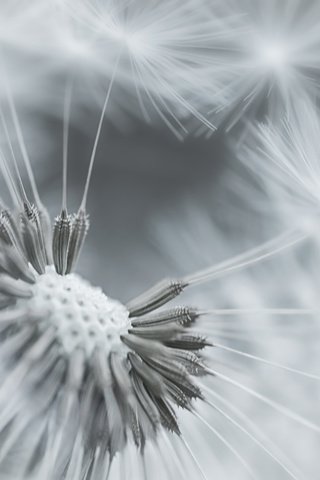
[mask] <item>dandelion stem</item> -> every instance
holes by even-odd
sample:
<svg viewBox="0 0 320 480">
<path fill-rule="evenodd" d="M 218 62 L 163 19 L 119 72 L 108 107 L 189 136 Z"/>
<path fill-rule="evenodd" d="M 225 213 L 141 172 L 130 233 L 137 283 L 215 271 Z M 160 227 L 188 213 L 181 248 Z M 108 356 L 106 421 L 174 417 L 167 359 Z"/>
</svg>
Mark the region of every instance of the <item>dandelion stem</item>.
<svg viewBox="0 0 320 480">
<path fill-rule="evenodd" d="M 198 413 L 195 410 L 193 413 L 211 432 L 230 450 L 243 466 L 248 473 L 251 478 L 256 479 L 256 477 L 252 470 L 248 464 L 244 459 L 230 443 L 211 425 Z M 207 402 L 210 406 L 210 402 L 207 401 L 206 404 Z"/>
<path fill-rule="evenodd" d="M 257 445 L 269 456 L 295 480 L 298 480 L 298 477 L 280 460 L 258 439 L 245 428 L 237 421 L 220 408 L 214 403 L 208 400 L 205 400 L 206 404 L 218 412 L 231 423 L 244 433 L 247 436 Z M 211 394 L 215 393 L 208 387 L 202 384 L 202 388 Z"/>
<path fill-rule="evenodd" d="M 14 125 L 16 131 L 20 149 L 30 183 L 34 199 L 38 207 L 42 206 L 35 179 L 32 169 L 29 157 L 25 143 L 16 109 L 13 97 L 7 81 L 6 75 L 3 75 L 4 79 L 4 83 L 10 110 Z"/>
<path fill-rule="evenodd" d="M 250 417 L 245 414 L 238 408 L 232 404 L 221 395 L 215 391 L 204 385 L 200 386 L 205 390 L 212 396 L 218 399 L 233 412 L 235 413 L 238 418 L 242 418 L 251 429 L 254 434 L 263 441 L 269 443 L 271 447 L 276 453 L 276 457 L 270 450 L 266 450 L 266 453 L 271 454 L 273 459 L 283 468 L 286 469 L 286 465 L 288 465 L 291 471 L 295 471 L 298 476 L 303 477 L 302 473 L 301 473 L 296 465 L 292 463 L 285 453 L 275 444 L 273 440 L 266 436 L 263 429 L 256 426 L 256 424 Z M 263 449 L 263 443 L 262 446 Z"/>
<path fill-rule="evenodd" d="M 21 206 L 21 198 L 19 194 L 11 173 L 9 169 L 5 158 L 2 152 L 0 150 L 0 168 L 11 197 L 13 202 L 15 206 Z"/>
<path fill-rule="evenodd" d="M 200 271 L 190 275 L 184 276 L 183 281 L 189 285 L 200 284 L 220 277 L 231 272 L 239 270 L 245 267 L 250 266 L 258 262 L 266 259 L 306 239 L 307 235 L 299 232 L 296 230 L 290 230 L 277 237 L 257 247 L 251 249 L 244 253 L 237 255 L 231 259 L 224 261 L 219 264 Z"/>
<path fill-rule="evenodd" d="M 151 289 L 141 295 L 130 301 L 127 305 L 131 317 L 143 315 L 168 302 L 180 294 L 187 287 L 212 280 L 229 273 L 254 264 L 280 252 L 285 249 L 307 238 L 307 235 L 303 234 L 296 230 L 292 229 L 277 237 L 232 258 L 213 266 L 190 275 L 183 277 L 178 280 L 167 280 L 164 282 L 160 282 Z"/>
<path fill-rule="evenodd" d="M 174 447 L 174 446 L 168 437 L 165 431 L 162 431 L 162 437 L 164 440 L 168 449 L 171 458 L 173 462 L 177 468 L 181 477 L 181 478 L 185 478 L 186 474 L 186 470 L 185 463 L 183 463 L 179 455 L 179 454 Z"/>
<path fill-rule="evenodd" d="M 190 455 L 200 473 L 204 480 L 208 480 L 208 479 L 200 465 L 200 464 L 193 452 L 191 448 L 185 439 L 181 436 L 178 438 L 180 438 L 182 443 Z"/>
<path fill-rule="evenodd" d="M 81 210 L 85 211 L 86 207 L 87 197 L 94 163 L 98 144 L 101 132 L 103 122 L 106 111 L 108 105 L 116 75 L 122 52 L 121 49 L 116 60 L 111 79 L 108 87 L 106 96 L 102 110 L 97 130 L 93 147 L 90 159 L 88 171 L 83 196 L 80 207 L 80 211 Z"/>
<path fill-rule="evenodd" d="M 12 158 L 13 162 L 14 170 L 16 174 L 18 180 L 18 184 L 20 191 L 20 201 L 28 203 L 27 197 L 21 177 L 17 163 L 16 157 L 13 148 L 12 144 L 8 130 L 6 121 L 2 110 L 0 109 L 1 120 L 5 134 L 6 140 L 8 144 Z"/>
<path fill-rule="evenodd" d="M 197 311 L 199 316 L 212 315 L 223 316 L 246 315 L 252 315 L 257 316 L 264 315 L 289 316 L 310 315 L 312 316 L 320 313 L 320 309 L 310 309 L 288 308 L 265 308 L 259 309 L 254 308 L 250 309 L 215 309 L 201 310 Z"/>
<path fill-rule="evenodd" d="M 62 190 L 62 210 L 67 211 L 67 177 L 68 155 L 68 149 L 69 131 L 70 115 L 71 103 L 73 84 L 71 80 L 69 79 L 66 86 L 64 102 L 63 127 L 63 175 L 62 179 L 63 183 Z"/>
<path fill-rule="evenodd" d="M 320 434 L 320 428 L 319 426 L 304 418 L 295 412 L 273 400 L 246 386 L 227 376 L 215 370 L 209 368 L 205 368 L 205 371 L 209 374 L 214 376 L 240 389 L 281 413 L 288 418 L 294 421 L 299 424 L 304 426 Z"/>
<path fill-rule="evenodd" d="M 320 381 L 320 376 L 315 374 L 310 373 L 296 369 L 274 362 L 268 360 L 258 356 L 251 354 L 223 345 L 214 342 L 212 346 L 244 357 L 266 364 L 273 367 L 277 368 L 309 378 Z"/>
</svg>

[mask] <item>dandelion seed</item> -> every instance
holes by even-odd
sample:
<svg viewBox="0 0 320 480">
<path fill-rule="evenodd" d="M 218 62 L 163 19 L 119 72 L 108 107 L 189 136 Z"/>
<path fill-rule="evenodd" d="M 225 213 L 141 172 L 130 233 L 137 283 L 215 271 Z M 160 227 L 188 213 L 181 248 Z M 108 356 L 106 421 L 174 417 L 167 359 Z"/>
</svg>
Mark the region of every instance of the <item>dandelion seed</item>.
<svg viewBox="0 0 320 480">
<path fill-rule="evenodd" d="M 260 263 L 239 273 L 217 276 L 213 284 L 203 284 L 191 291 L 187 291 L 189 303 L 201 306 L 198 310 L 197 334 L 206 336 L 213 345 L 220 344 L 223 348 L 215 347 L 206 350 L 206 365 L 219 364 L 219 371 L 275 401 L 291 410 L 298 411 L 300 405 L 305 414 L 314 412 L 313 420 L 317 426 L 318 412 L 316 402 L 306 400 L 305 393 L 311 385 L 307 377 L 286 369 L 280 374 L 282 367 L 312 370 L 312 374 L 319 375 L 318 361 L 319 335 L 317 281 L 317 259 L 319 255 L 318 242 L 307 241 L 265 263 Z M 316 464 L 313 447 L 305 449 L 303 454 L 295 433 L 301 429 L 293 425 L 294 421 L 280 412 L 268 413 L 269 406 L 249 393 L 242 395 L 239 387 L 230 388 L 215 377 L 210 381 L 204 376 L 201 380 L 201 388 L 205 395 L 204 403 L 211 400 L 238 422 L 258 440 L 267 435 L 262 441 L 263 446 L 291 471 L 291 475 L 280 468 L 275 474 L 277 478 L 302 478 L 315 475 L 313 468 Z M 201 208 L 196 208 L 194 199 L 182 198 L 180 208 L 172 208 L 152 225 L 156 230 L 154 240 L 165 258 L 169 258 L 169 267 L 182 272 L 188 266 L 195 269 L 198 264 L 209 264 L 215 262 L 217 257 L 224 256 L 231 256 L 220 228 L 212 223 L 210 208 L 201 203 Z M 251 468 L 257 467 L 256 478 L 269 478 L 273 462 L 270 456 L 263 472 L 259 469 L 263 461 L 260 457 L 262 446 L 254 454 L 248 453 L 251 442 L 243 431 L 236 442 L 238 427 L 232 427 L 229 421 L 219 423 L 219 414 L 215 417 L 211 407 L 211 417 L 199 401 L 196 410 L 216 429 L 238 449 Z M 221 478 L 242 476 L 239 470 L 230 468 L 230 456 L 224 456 L 218 445 L 215 450 L 223 460 Z M 233 250 L 240 249 L 241 236 L 234 226 L 228 232 L 229 244 Z M 309 431 L 305 438 L 311 435 L 308 445 L 318 444 L 317 433 Z M 292 437 L 290 448 L 286 450 L 288 436 Z M 318 384 L 316 380 L 314 395 L 318 395 Z M 215 463 L 211 456 L 208 468 Z M 271 362 L 283 364 L 273 368 Z M 287 310 L 282 308 L 285 304 L 292 306 Z M 250 216 L 249 221 L 255 223 L 255 217 Z M 205 304 L 211 314 L 206 316 Z M 202 456 L 202 465 L 206 464 L 205 456 Z M 309 454 L 307 462 L 301 458 Z M 276 303 L 280 308 L 269 308 Z M 215 397 L 217 393 L 221 395 L 217 402 Z M 228 259 L 224 265 L 228 272 Z M 224 347 L 239 351 L 234 353 Z M 212 441 L 214 445 L 214 435 L 211 429 Z M 243 478 L 250 478 L 247 471 Z M 269 228 L 265 228 L 264 233 L 269 232 Z M 216 307 L 211 309 L 213 301 Z M 297 383 L 293 379 L 300 377 Z"/>
<path fill-rule="evenodd" d="M 93 0 L 82 2 L 75 0 L 53 0 L 49 2 L 34 1 L 31 5 L 24 0 L 15 0 L 14 5 L 6 0 L 0 5 L 1 31 L 1 62 L 5 67 L 12 91 L 19 104 L 19 109 L 24 108 L 38 116 L 39 112 L 60 117 L 61 113 L 58 100 L 61 96 L 66 76 L 74 82 L 75 107 L 78 114 L 73 116 L 73 121 L 83 122 L 83 112 L 100 104 L 105 94 L 105 87 L 110 82 L 119 51 L 122 52 L 115 88 L 118 93 L 114 96 L 107 112 L 108 119 L 118 126 L 128 123 L 132 116 L 141 116 L 148 122 L 158 123 L 159 119 L 167 125 L 177 137 L 182 138 L 192 129 L 188 127 L 190 116 L 210 130 L 215 130 L 214 125 L 206 118 L 206 108 L 211 96 L 213 105 L 222 103 L 218 97 L 222 82 L 217 75 L 214 83 L 208 78 L 207 71 L 221 62 L 221 53 L 228 38 L 235 36 L 235 24 L 231 15 L 224 18 L 218 7 L 214 12 L 208 10 L 205 0 L 171 1 L 145 3 L 140 1 Z"/>
<path fill-rule="evenodd" d="M 147 121 L 158 117 L 180 138 L 187 133 L 186 123 L 190 115 L 210 130 L 214 130 L 214 126 L 204 116 L 202 106 L 202 98 L 209 90 L 207 70 L 220 63 L 219 54 L 230 34 L 234 38 L 234 23 L 232 17 L 223 18 L 218 9 L 210 13 L 204 0 L 189 0 L 185 2 L 171 1 L 145 3 L 138 1 L 134 2 L 109 0 L 105 2 L 98 0 L 79 2 L 75 0 L 57 1 L 62 18 L 56 22 L 56 37 L 60 39 L 61 49 L 55 52 L 58 61 L 65 63 L 65 55 L 70 55 L 74 61 L 78 61 L 83 76 L 95 74 L 97 78 L 95 92 L 110 80 L 113 74 L 113 67 L 117 60 L 118 51 L 122 52 L 116 79 L 116 87 L 121 94 L 116 95 L 117 108 L 111 107 L 111 112 L 116 116 L 120 109 L 130 109 L 130 113 L 143 115 Z M 77 103 L 93 99 L 86 93 Z M 219 77 L 215 85 L 216 91 L 220 91 Z M 55 15 L 54 20 L 59 19 L 59 15 Z"/>
<path fill-rule="evenodd" d="M 285 0 L 281 2 L 273 0 L 269 2 L 245 0 L 234 4 L 234 9 L 238 14 L 237 19 L 241 33 L 236 40 L 233 50 L 226 55 L 221 63 L 221 77 L 225 76 L 225 88 L 221 92 L 221 102 L 224 96 L 230 99 L 225 103 L 225 108 L 219 109 L 218 115 L 225 126 L 229 129 L 242 122 L 245 127 L 250 119 L 255 118 L 267 117 L 275 124 L 279 123 L 285 114 L 291 115 L 296 103 L 296 99 L 302 97 L 312 100 L 318 98 L 319 94 L 318 82 L 319 62 L 318 52 L 320 43 L 319 26 L 319 2 L 313 1 L 306 3 L 302 1 L 293 2 Z M 216 115 L 216 110 L 212 109 L 213 114 Z"/>
</svg>

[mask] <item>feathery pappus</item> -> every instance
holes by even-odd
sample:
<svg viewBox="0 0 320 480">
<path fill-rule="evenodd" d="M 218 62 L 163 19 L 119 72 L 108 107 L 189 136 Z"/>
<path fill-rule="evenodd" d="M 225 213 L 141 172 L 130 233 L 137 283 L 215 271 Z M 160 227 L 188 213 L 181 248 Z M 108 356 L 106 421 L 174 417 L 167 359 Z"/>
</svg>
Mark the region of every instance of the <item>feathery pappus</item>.
<svg viewBox="0 0 320 480">
<path fill-rule="evenodd" d="M 281 403 L 292 410 L 312 418 L 315 423 L 319 422 L 318 396 L 320 387 L 319 382 L 296 375 L 280 368 L 272 368 L 272 362 L 306 371 L 319 372 L 318 355 L 320 338 L 318 282 L 319 238 L 311 237 L 283 254 L 269 259 L 268 263 L 260 262 L 253 268 L 247 268 L 240 272 L 222 276 L 213 283 L 203 284 L 188 292 L 188 302 L 212 311 L 213 317 L 206 317 L 198 324 L 198 331 L 207 335 L 215 347 L 207 350 L 207 362 L 227 375 Z M 231 198 L 232 206 L 220 205 L 222 212 L 227 211 L 233 225 L 213 223 L 211 204 L 215 204 L 213 199 L 221 199 L 220 191 L 197 203 L 190 195 L 181 199 L 179 206 L 164 212 L 156 222 L 154 239 L 162 253 L 178 271 L 193 270 L 202 265 L 215 263 L 218 259 L 232 257 L 236 251 L 244 251 L 248 246 L 248 240 L 257 242 L 274 231 L 273 219 L 263 218 L 264 211 L 251 212 L 243 202 L 259 196 L 246 198 L 244 191 Z M 220 403 L 221 408 L 232 415 L 238 413 L 237 420 L 245 420 L 241 414 L 246 414 L 254 426 L 254 434 L 260 433 L 269 438 L 269 442 L 264 438 L 263 445 L 280 454 L 284 462 L 298 478 L 317 478 L 317 450 L 319 442 L 318 433 L 311 429 L 303 430 L 280 412 L 269 408 L 255 397 L 236 391 L 234 385 L 227 386 L 216 377 L 202 377 L 205 387 L 210 386 L 212 391 L 205 390 L 210 399 Z M 291 478 L 289 474 L 277 466 L 262 448 L 255 448 L 227 422 L 222 421 L 218 412 L 210 417 L 210 424 L 219 430 L 247 460 L 259 479 L 267 479 L 273 476 L 278 479 Z M 237 462 L 226 458 L 223 449 L 215 444 L 215 452 L 221 461 L 223 473 L 219 469 L 219 465 L 212 467 L 218 478 L 248 479 L 247 472 L 240 472 Z M 207 446 L 207 464 L 213 463 Z M 276 228 L 283 228 L 283 224 L 279 221 Z M 224 172 L 228 180 L 230 172 Z M 261 357 L 270 362 L 264 364 Z"/>
<path fill-rule="evenodd" d="M 252 172 L 253 178 L 257 179 L 263 192 L 267 195 L 270 203 L 277 212 L 283 224 L 296 225 L 302 229 L 310 229 L 314 233 L 318 231 L 317 225 L 319 214 L 319 199 L 320 171 L 318 139 L 320 132 L 320 122 L 318 110 L 310 101 L 296 99 L 295 110 L 291 116 L 286 116 L 277 127 L 270 122 L 252 125 L 250 129 L 250 141 L 246 141 L 238 151 L 238 159 Z"/>
<path fill-rule="evenodd" d="M 158 118 L 181 139 L 188 133 L 188 121 L 190 117 L 203 124 L 206 129 L 215 130 L 214 125 L 204 115 L 203 99 L 210 89 L 210 98 L 218 104 L 222 85 L 218 75 L 209 79 L 207 71 L 220 65 L 226 42 L 235 37 L 236 25 L 231 15 L 224 17 L 219 8 L 209 11 L 204 0 L 189 0 L 182 2 L 169 0 L 145 2 L 138 0 L 132 2 L 115 0 L 82 2 L 75 0 L 60 0 L 58 12 L 63 16 L 65 22 L 58 21 L 56 35 L 60 40 L 62 51 L 57 53 L 57 59 L 63 62 L 69 44 L 72 60 L 78 62 L 84 76 L 92 74 L 87 67 L 89 61 L 97 78 L 95 96 L 99 90 L 104 94 L 105 81 L 115 77 L 114 82 L 119 94 L 114 97 L 118 103 L 113 110 L 120 112 L 124 109 L 135 115 L 139 115 L 149 122 Z M 80 102 L 91 101 L 90 94 L 79 98 Z M 211 96 L 214 87 L 216 96 Z"/>
<path fill-rule="evenodd" d="M 92 286 L 74 272 L 89 226 L 89 219 L 85 208 L 88 182 L 78 213 L 69 216 L 66 207 L 66 167 L 64 163 L 62 211 L 54 222 L 52 235 L 49 217 L 41 201 L 16 116 L 16 121 L 24 165 L 28 173 L 33 201 L 29 200 L 15 155 L 10 163 L 2 153 L 0 166 L 14 205 L 12 210 L 2 204 L 0 221 L 1 228 L 0 285 L 1 301 L 0 324 L 1 345 L 0 432 L 0 470 L 5 478 L 87 479 L 116 478 L 119 467 L 125 477 L 129 463 L 123 457 L 134 444 L 140 474 L 149 480 L 147 449 L 164 441 L 178 454 L 173 439 L 178 439 L 191 460 L 189 468 L 178 456 L 173 460 L 181 478 L 209 478 L 181 431 L 178 410 L 188 412 L 216 437 L 237 460 L 250 478 L 255 476 L 250 465 L 198 410 L 195 405 L 202 403 L 217 411 L 267 454 L 287 476 L 298 478 L 288 465 L 260 439 L 227 414 L 208 398 L 212 390 L 202 381 L 206 377 L 215 378 L 239 389 L 268 405 L 299 425 L 319 432 L 320 427 L 296 413 L 226 375 L 214 366 L 214 358 L 205 353 L 212 346 L 227 351 L 231 349 L 209 338 L 208 318 L 219 311 L 183 306 L 164 307 L 188 288 L 256 263 L 301 241 L 302 235 L 290 232 L 208 269 L 173 280 L 163 281 L 125 305 L 108 297 L 98 288 Z M 288 368 L 291 372 L 316 379 L 316 375 Z M 12 115 L 17 114 L 12 103 Z M 265 361 L 255 355 L 254 360 Z"/>
<path fill-rule="evenodd" d="M 221 124 L 228 129 L 240 124 L 245 127 L 253 119 L 269 118 L 275 124 L 280 123 L 284 114 L 291 114 L 298 98 L 302 97 L 316 102 L 319 97 L 319 84 L 318 79 L 320 66 L 318 53 L 320 45 L 318 2 L 312 0 L 308 2 L 284 0 L 284 1 L 273 0 L 266 2 L 262 0 L 243 0 L 234 2 L 226 2 L 227 7 L 233 10 L 240 33 L 236 37 L 234 47 L 225 54 L 218 76 L 224 79 L 224 87 L 220 93 L 222 102 L 228 99 L 222 108 L 212 109 L 212 118 L 215 118 L 216 124 Z"/>
<path fill-rule="evenodd" d="M 161 120 L 181 139 L 189 132 L 188 122 L 193 118 L 210 130 L 216 129 L 204 114 L 211 97 L 213 105 L 220 105 L 220 96 L 222 81 L 218 75 L 210 78 L 206 73 L 221 64 L 225 43 L 236 36 L 237 27 L 231 15 L 224 15 L 219 7 L 215 10 L 208 10 L 205 0 L 188 0 L 184 2 L 168 0 L 146 2 L 139 0 L 133 2 L 109 0 L 92 0 L 84 2 L 76 0 L 51 0 L 50 2 L 15 0 L 14 6 L 6 1 L 0 7 L 1 18 L 3 19 L 1 60 L 5 65 L 10 85 L 15 97 L 30 108 L 59 117 L 61 113 L 58 100 L 65 89 L 66 81 L 70 86 L 78 114 L 73 116 L 73 120 L 79 122 L 83 120 L 83 110 L 90 109 L 102 103 L 110 81 L 117 92 L 112 98 L 107 114 L 109 119 L 118 125 L 129 121 L 129 115 L 142 117 L 149 123 Z M 22 62 L 27 66 L 19 73 Z M 16 10 L 22 13 L 17 16 L 13 15 Z M 204 104 L 203 100 L 207 94 L 208 100 Z"/>
<path fill-rule="evenodd" d="M 0 169 L 13 204 L 0 198 L 0 479 L 6 480 L 110 480 L 134 478 L 158 480 L 228 478 L 229 457 L 236 463 L 236 478 L 271 478 L 260 466 L 266 461 L 277 478 L 300 480 L 314 470 L 272 438 L 281 434 L 286 421 L 295 427 L 285 431 L 300 438 L 301 428 L 318 436 L 320 425 L 306 407 L 290 401 L 290 394 L 305 399 L 308 385 L 291 381 L 295 388 L 284 393 L 282 384 L 266 371 L 255 386 L 261 371 L 253 364 L 303 378 L 307 382 L 319 382 L 319 374 L 308 372 L 311 363 L 299 364 L 302 347 L 288 338 L 299 324 L 295 317 L 312 320 L 318 314 L 308 281 L 306 294 L 298 284 L 297 303 L 284 306 L 287 292 L 283 287 L 281 301 L 270 308 L 270 301 L 278 300 L 276 288 L 262 288 L 277 276 L 278 265 L 262 270 L 262 274 L 226 282 L 223 306 L 218 305 L 218 294 L 224 287 L 217 282 L 214 296 L 204 285 L 258 264 L 304 241 L 307 235 L 294 227 L 265 243 L 214 264 L 202 270 L 164 280 L 127 303 L 115 300 L 74 272 L 89 230 L 87 199 L 104 116 L 117 117 L 121 109 L 135 113 L 138 108 L 150 122 L 155 114 L 180 138 L 186 134 L 190 115 L 210 130 L 215 129 L 203 113 L 209 103 L 215 108 L 230 100 L 225 63 L 237 50 L 234 46 L 244 23 L 239 15 L 233 16 L 230 2 L 191 0 L 118 1 L 114 0 L 52 0 L 48 1 L 6 0 L 2 3 L 0 64 L 1 72 L 1 128 Z M 64 91 L 62 207 L 53 224 L 41 199 L 18 115 L 25 104 L 61 118 L 60 103 L 54 100 Z M 99 102 L 104 99 L 79 209 L 71 215 L 67 208 L 68 127 L 72 108 L 78 111 Z M 266 429 L 253 419 L 248 397 L 269 410 L 274 429 Z M 199 284 L 202 290 L 193 305 L 189 299 L 178 306 L 176 301 Z M 170 241 L 173 259 L 179 258 L 186 243 Z M 258 465 L 241 443 L 257 449 L 263 461 Z M 271 333 L 275 362 L 266 346 L 255 349 Z M 288 269 L 302 279 L 300 265 L 295 258 Z M 285 350 L 279 337 L 283 328 L 289 348 Z M 262 289 L 271 296 L 259 303 Z M 207 228 L 207 245 L 215 245 Z M 15 8 L 24 6 L 26 10 L 14 16 Z M 227 252 L 226 235 L 220 241 Z"/>
</svg>

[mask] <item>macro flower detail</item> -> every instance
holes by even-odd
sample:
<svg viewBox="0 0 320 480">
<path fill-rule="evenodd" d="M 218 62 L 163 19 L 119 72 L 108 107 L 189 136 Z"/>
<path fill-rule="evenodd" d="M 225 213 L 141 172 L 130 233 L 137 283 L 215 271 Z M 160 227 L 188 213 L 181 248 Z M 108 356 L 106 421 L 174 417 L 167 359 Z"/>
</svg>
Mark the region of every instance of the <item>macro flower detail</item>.
<svg viewBox="0 0 320 480">
<path fill-rule="evenodd" d="M 23 212 L 12 213 L 7 209 L 1 209 L 1 274 L 0 281 L 1 303 L 1 360 L 12 372 L 1 388 L 0 403 L 8 401 L 12 393 L 18 389 L 24 392 L 24 402 L 37 405 L 36 411 L 32 408 L 22 421 L 16 402 L 2 410 L 0 425 L 4 438 L 0 454 L 0 463 L 4 461 L 11 449 L 19 444 L 19 439 L 35 420 L 35 416 L 48 415 L 47 421 L 55 424 L 54 433 L 50 436 L 52 459 L 46 463 L 33 459 L 38 445 L 31 442 L 20 474 L 32 475 L 40 469 L 45 478 L 87 478 L 75 476 L 74 469 L 79 471 L 85 468 L 100 471 L 107 462 L 109 468 L 115 455 L 123 450 L 130 431 L 137 447 L 143 451 L 146 441 L 156 437 L 160 426 L 180 436 L 176 407 L 192 410 L 192 400 L 203 399 L 202 392 L 192 378 L 206 374 L 200 352 L 209 345 L 205 337 L 196 334 L 188 329 L 198 318 L 197 310 L 185 307 L 157 310 L 180 293 L 186 285 L 181 281 L 165 281 L 157 285 L 125 306 L 115 300 L 108 298 L 99 288 L 93 287 L 79 276 L 71 272 L 83 235 L 83 224 L 76 215 L 68 224 L 69 232 L 67 237 L 55 223 L 52 254 L 46 247 L 51 241 L 41 223 L 39 209 L 33 205 L 26 205 Z M 79 418 L 75 426 L 69 419 L 71 413 Z M 77 452 L 81 444 L 82 458 Z M 92 415 L 92 409 L 97 409 L 97 415 Z M 49 262 L 53 256 L 55 260 L 54 265 Z"/>
<path fill-rule="evenodd" d="M 0 480 L 241 480 L 258 479 L 297 480 L 318 478 L 320 368 L 319 363 L 319 206 L 319 1 L 239 0 L 1 0 L 0 9 Z M 235 146 L 230 164 L 230 142 Z"/>
<path fill-rule="evenodd" d="M 185 306 L 164 307 L 188 287 L 225 274 L 264 259 L 300 241 L 304 236 L 290 232 L 215 266 L 175 280 L 163 280 L 125 305 L 106 296 L 101 289 L 92 286 L 73 271 L 89 227 L 88 217 L 80 207 L 78 214 L 69 216 L 64 209 L 54 223 L 52 239 L 45 208 L 31 203 L 25 198 L 20 207 L 17 194 L 17 207 L 12 211 L 2 206 L 0 218 L 1 255 L 0 294 L 0 352 L 3 380 L 0 391 L 0 434 L 2 441 L 0 451 L 0 471 L 10 471 L 11 478 L 82 479 L 108 478 L 118 455 L 123 455 L 128 445 L 134 445 L 143 463 L 147 444 L 156 444 L 164 432 L 177 437 L 188 451 L 201 477 L 207 478 L 180 430 L 178 408 L 191 413 L 221 440 L 253 478 L 253 474 L 249 465 L 227 440 L 200 414 L 196 405 L 200 402 L 216 410 L 255 443 L 292 478 L 296 478 L 288 466 L 256 437 L 206 397 L 215 393 L 202 380 L 207 376 L 230 384 L 265 403 L 295 422 L 316 432 L 320 431 L 320 427 L 292 411 L 212 368 L 212 356 L 203 353 L 209 346 L 239 355 L 310 378 L 319 379 L 317 375 L 284 366 L 207 339 L 205 323 L 197 329 L 198 319 L 212 315 L 219 310 L 201 310 Z M 9 467 L 11 455 L 20 461 Z M 286 310 L 277 309 L 278 314 L 287 314 Z M 220 314 L 228 314 L 228 310 L 220 310 Z"/>
</svg>

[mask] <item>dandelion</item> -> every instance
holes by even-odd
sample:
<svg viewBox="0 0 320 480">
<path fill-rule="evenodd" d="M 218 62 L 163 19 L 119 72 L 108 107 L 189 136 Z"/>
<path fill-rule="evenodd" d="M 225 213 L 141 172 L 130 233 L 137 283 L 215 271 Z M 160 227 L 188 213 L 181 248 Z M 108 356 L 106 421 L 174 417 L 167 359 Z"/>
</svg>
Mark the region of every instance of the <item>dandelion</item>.
<svg viewBox="0 0 320 480">
<path fill-rule="evenodd" d="M 296 103 L 297 98 L 317 99 L 319 95 L 318 81 L 319 67 L 319 59 L 318 54 L 320 42 L 319 29 L 319 5 L 315 0 L 307 3 L 300 1 L 295 2 L 287 1 L 279 2 L 273 0 L 269 2 L 245 0 L 233 6 L 238 15 L 237 20 L 242 26 L 241 33 L 236 40 L 236 44 L 232 52 L 225 56 L 225 63 L 221 65 L 221 70 L 225 70 L 225 95 L 228 99 L 224 108 L 218 110 L 224 124 L 230 129 L 242 120 L 245 126 L 250 118 L 259 118 L 266 115 L 274 124 L 282 120 L 284 114 L 290 115 Z"/>
<path fill-rule="evenodd" d="M 203 0 L 189 0 L 185 2 L 171 1 L 134 2 L 109 0 L 105 1 L 95 0 L 87 2 L 79 2 L 75 0 L 57 1 L 64 22 L 58 20 L 56 36 L 59 40 L 60 49 L 52 53 L 65 64 L 65 56 L 69 54 L 73 61 L 78 62 L 83 73 L 91 75 L 93 69 L 103 86 L 113 75 L 114 67 L 117 63 L 116 85 L 119 94 L 115 96 L 118 103 L 117 108 L 113 109 L 115 116 L 124 108 L 134 114 L 140 113 L 149 123 L 156 115 L 179 137 L 187 134 L 187 117 L 194 117 L 212 131 L 214 127 L 202 113 L 202 98 L 209 90 L 209 82 L 206 73 L 209 68 L 215 68 L 225 44 L 230 36 L 234 37 L 234 23 L 232 17 L 224 18 L 218 9 L 210 12 Z M 221 90 L 219 76 L 212 86 L 217 92 Z M 89 89 L 85 97 L 78 100 L 92 102 Z M 135 96 L 138 102 L 132 102 Z M 55 21 L 60 16 L 54 15 Z"/>
<path fill-rule="evenodd" d="M 205 269 L 161 282 L 125 304 L 109 297 L 75 272 L 90 226 L 87 203 L 95 159 L 105 115 L 110 112 L 110 100 L 117 85 L 135 90 L 141 111 L 147 118 L 152 108 L 177 136 L 187 133 L 182 121 L 191 114 L 208 127 L 213 127 L 199 111 L 200 99 L 208 84 L 207 73 L 216 60 L 210 60 L 206 51 L 224 48 L 230 25 L 211 16 L 211 10 L 204 1 L 142 3 L 138 2 L 78 2 L 70 0 L 54 0 L 40 12 L 61 12 L 61 16 L 48 19 L 50 34 L 63 31 L 62 42 L 47 55 L 55 72 L 60 71 L 61 59 L 73 59 L 70 71 L 63 70 L 67 83 L 64 102 L 62 195 L 61 209 L 53 224 L 41 200 L 16 108 L 16 92 L 6 68 L 6 55 L 1 56 L 2 84 L 7 104 L 1 111 L 1 131 L 0 168 L 11 199 L 10 209 L 1 198 L 0 219 L 0 349 L 1 364 L 0 413 L 0 474 L 2 478 L 86 480 L 136 477 L 141 478 L 212 478 L 213 466 L 219 470 L 219 456 L 210 442 L 218 442 L 248 478 L 256 478 L 254 466 L 217 425 L 214 415 L 257 448 L 285 478 L 301 478 L 298 466 L 229 397 L 231 389 L 260 403 L 296 426 L 318 434 L 320 426 L 283 402 L 265 394 L 239 375 L 240 360 L 230 361 L 231 368 L 225 365 L 225 359 L 237 358 L 316 382 L 320 380 L 319 375 L 268 357 L 224 340 L 234 338 L 239 343 L 244 331 L 235 329 L 234 317 L 245 316 L 244 324 L 248 325 L 250 316 L 274 318 L 312 317 L 320 311 L 307 306 L 263 308 L 246 306 L 239 301 L 239 284 L 237 300 L 242 307 L 176 305 L 179 296 L 195 287 L 254 266 L 305 240 L 306 234 L 291 228 L 272 240 Z M 85 64 L 95 74 L 100 70 L 104 78 L 104 102 L 92 148 L 80 206 L 74 214 L 69 213 L 67 203 L 68 150 L 69 124 L 77 77 Z M 194 443 L 199 440 L 208 456 L 207 466 Z M 38 53 L 50 48 L 46 31 L 41 31 L 44 41 Z M 22 181 L 24 169 L 27 175 L 27 182 Z M 269 52 L 270 61 L 275 61 L 273 52 Z M 226 388 L 220 395 L 217 385 Z M 10 127 L 14 129 L 14 144 Z"/>
<path fill-rule="evenodd" d="M 205 377 L 212 377 L 238 389 L 267 405 L 299 425 L 317 432 L 320 427 L 286 407 L 223 372 L 205 352 L 209 347 L 243 356 L 313 379 L 320 379 L 317 375 L 282 365 L 211 340 L 208 336 L 207 317 L 229 313 L 218 309 L 201 309 L 188 306 L 164 307 L 185 290 L 256 263 L 301 241 L 305 236 L 292 231 L 213 267 L 173 280 L 164 280 L 125 305 L 108 297 L 98 288 L 92 286 L 74 272 L 90 223 L 85 209 L 89 172 L 79 212 L 70 216 L 66 209 L 67 141 L 66 125 L 64 131 L 64 160 L 62 209 L 54 224 L 52 237 L 49 217 L 39 197 L 13 101 L 9 96 L 10 109 L 20 142 L 23 161 L 29 175 L 33 200 L 29 200 L 13 149 L 10 163 L 2 153 L 1 168 L 15 208 L 1 207 L 1 273 L 0 278 L 1 310 L 0 315 L 2 372 L 0 429 L 2 441 L 0 451 L 0 470 L 10 478 L 65 478 L 69 479 L 106 478 L 116 474 L 118 468 L 126 471 L 126 461 L 116 461 L 125 456 L 133 443 L 139 453 L 141 472 L 148 479 L 147 452 L 149 446 L 164 442 L 178 454 L 174 438 L 178 439 L 191 460 L 193 470 L 204 479 L 208 478 L 196 456 L 182 432 L 177 409 L 188 411 L 235 457 L 251 478 L 255 477 L 251 467 L 237 450 L 199 410 L 199 402 L 214 410 L 241 432 L 292 478 L 298 478 L 286 461 L 265 444 L 264 437 L 251 431 L 239 421 L 218 405 L 214 399 L 216 393 L 204 381 Z M 182 476 L 187 476 L 178 455 L 174 463 Z M 287 314 L 279 309 L 272 313 Z"/>
</svg>

